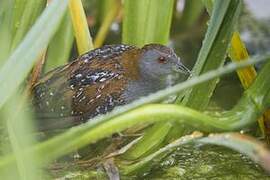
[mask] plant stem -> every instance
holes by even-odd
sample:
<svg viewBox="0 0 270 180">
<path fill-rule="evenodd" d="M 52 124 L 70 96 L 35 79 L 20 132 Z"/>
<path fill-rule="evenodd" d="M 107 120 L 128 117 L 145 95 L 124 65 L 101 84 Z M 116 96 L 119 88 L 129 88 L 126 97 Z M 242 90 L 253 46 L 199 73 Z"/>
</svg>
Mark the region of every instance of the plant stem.
<svg viewBox="0 0 270 180">
<path fill-rule="evenodd" d="M 96 48 L 101 47 L 109 31 L 110 27 L 119 11 L 121 7 L 121 2 L 117 1 L 114 1 L 114 3 L 112 3 L 112 7 L 110 7 L 109 11 L 106 15 L 97 34 L 94 43 L 94 47 Z"/>
<path fill-rule="evenodd" d="M 78 51 L 80 55 L 94 48 L 88 26 L 85 14 L 81 0 L 69 0 L 69 5 L 70 13 L 73 25 Z"/>
</svg>

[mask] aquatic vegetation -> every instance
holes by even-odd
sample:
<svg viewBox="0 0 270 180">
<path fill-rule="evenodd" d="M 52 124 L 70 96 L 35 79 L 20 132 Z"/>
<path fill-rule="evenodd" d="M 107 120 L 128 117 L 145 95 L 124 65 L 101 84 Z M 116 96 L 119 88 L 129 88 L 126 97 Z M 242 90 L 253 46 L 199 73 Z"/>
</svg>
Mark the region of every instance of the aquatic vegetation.
<svg viewBox="0 0 270 180">
<path fill-rule="evenodd" d="M 127 176 L 131 178 L 146 177 L 157 177 L 160 172 L 166 177 L 186 178 L 190 160 L 188 152 L 193 153 L 195 159 L 207 144 L 223 146 L 245 154 L 236 156 L 231 152 L 226 158 L 236 159 L 240 166 L 252 169 L 262 177 L 270 170 L 270 150 L 258 139 L 264 136 L 266 144 L 269 137 L 270 77 L 270 53 L 265 53 L 249 56 L 237 26 L 243 7 L 243 0 L 203 0 L 199 3 L 195 0 L 186 1 L 180 20 L 179 2 L 172 0 L 124 0 L 81 1 L 77 0 L 49 1 L 21 0 L 5 0 L 0 2 L 0 42 L 0 97 L 1 141 L 0 176 L 6 179 L 33 179 L 59 177 L 66 173 L 75 178 L 91 178 L 98 177 L 114 179 Z M 119 102 L 113 101 L 114 91 L 107 92 L 108 99 L 101 101 L 101 107 L 96 100 L 94 111 L 81 104 L 88 96 L 82 96 L 82 87 L 104 82 L 110 79 L 117 79 L 123 71 L 115 72 L 100 70 L 106 60 L 110 60 L 106 66 L 117 68 L 113 62 L 118 62 L 120 67 L 127 67 L 126 61 L 135 57 L 137 54 L 144 63 L 139 73 L 149 76 L 153 73 L 163 80 L 170 77 L 162 77 L 167 71 L 157 66 L 171 60 L 176 64 L 182 62 L 191 68 L 192 59 L 183 57 L 195 57 L 190 77 L 185 81 L 164 86 L 160 90 L 132 97 L 132 101 Z M 237 71 L 240 81 L 236 84 L 243 87 L 239 96 L 234 102 L 231 93 L 224 92 L 223 97 L 234 103 L 228 108 L 217 105 L 213 98 L 224 75 L 232 79 L 231 73 Z M 64 116 L 69 118 L 76 115 L 82 116 L 79 112 L 92 113 L 85 116 L 74 127 L 57 129 L 45 128 L 47 120 L 38 125 L 36 109 L 45 117 L 57 113 L 52 121 L 55 122 Z M 221 173 L 214 173 L 210 170 L 231 166 L 225 163 L 213 166 L 199 162 L 200 166 L 193 166 L 194 177 L 211 175 L 222 176 Z M 130 79 L 125 79 L 126 86 L 116 86 L 119 88 L 128 89 L 128 93 L 119 93 L 131 98 L 132 90 L 139 94 L 139 90 Z M 156 81 L 138 84 L 142 87 L 153 87 L 158 81 L 154 79 Z M 195 45 L 191 49 L 184 39 L 191 36 Z M 88 95 L 93 98 L 100 98 L 102 94 L 96 93 L 92 88 Z M 178 36 L 187 50 L 177 49 Z M 214 157 L 209 153 L 208 157 L 219 160 L 217 151 L 213 149 Z M 156 59 L 159 64 L 146 64 L 147 59 Z M 31 106 L 33 91 L 39 101 Z M 129 45 L 108 46 L 98 49 L 103 44 L 127 44 Z M 114 108 L 108 105 L 112 102 L 122 106 Z M 71 173 L 87 169 L 87 174 Z M 255 63 L 261 65 L 257 73 L 254 67 Z M 75 150 L 74 160 L 67 159 Z M 175 164 L 181 164 L 185 169 L 174 167 Z M 78 60 L 70 62 L 68 60 L 78 56 Z M 96 67 L 92 74 L 87 70 Z M 161 44 L 157 45 L 143 46 L 150 43 Z M 258 127 L 258 121 L 262 132 L 257 131 Z M 256 162 L 251 164 L 247 157 Z M 182 66 L 182 71 L 190 72 Z M 193 54 L 195 48 L 199 55 Z M 172 47 L 175 53 L 165 45 Z M 163 171 L 154 172 L 155 168 Z M 153 67 L 153 71 L 149 71 L 149 67 Z M 58 165 L 61 172 L 56 171 Z M 62 102 L 63 96 L 67 100 Z M 191 52 L 190 56 L 184 55 Z M 43 73 L 44 67 L 47 74 Z M 140 82 L 135 78 L 134 82 Z"/>
</svg>

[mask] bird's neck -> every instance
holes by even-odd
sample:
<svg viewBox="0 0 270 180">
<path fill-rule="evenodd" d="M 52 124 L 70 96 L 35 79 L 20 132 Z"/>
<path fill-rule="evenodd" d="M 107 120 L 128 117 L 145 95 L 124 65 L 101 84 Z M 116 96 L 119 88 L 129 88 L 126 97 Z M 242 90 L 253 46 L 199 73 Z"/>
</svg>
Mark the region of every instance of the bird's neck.
<svg viewBox="0 0 270 180">
<path fill-rule="evenodd" d="M 145 78 L 141 78 L 137 80 L 133 80 L 129 82 L 126 89 L 124 93 L 124 98 L 126 101 L 128 103 L 132 101 L 136 100 L 141 97 L 146 96 L 157 91 L 165 88 L 168 86 L 169 86 L 166 82 L 154 79 Z"/>
</svg>

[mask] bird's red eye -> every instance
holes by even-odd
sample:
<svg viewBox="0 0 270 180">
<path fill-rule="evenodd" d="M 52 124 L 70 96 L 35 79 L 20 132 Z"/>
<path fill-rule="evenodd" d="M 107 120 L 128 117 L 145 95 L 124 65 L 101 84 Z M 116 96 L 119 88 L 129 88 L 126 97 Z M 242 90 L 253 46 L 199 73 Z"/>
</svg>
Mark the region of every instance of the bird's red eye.
<svg viewBox="0 0 270 180">
<path fill-rule="evenodd" d="M 158 58 L 158 62 L 162 64 L 166 63 L 166 61 L 167 61 L 165 57 L 162 56 Z"/>
</svg>

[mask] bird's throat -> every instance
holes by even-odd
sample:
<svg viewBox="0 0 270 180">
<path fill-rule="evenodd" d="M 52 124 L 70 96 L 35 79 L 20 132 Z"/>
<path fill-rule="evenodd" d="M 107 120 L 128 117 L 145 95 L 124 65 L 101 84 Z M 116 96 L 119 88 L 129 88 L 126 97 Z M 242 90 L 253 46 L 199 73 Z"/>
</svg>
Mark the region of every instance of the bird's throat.
<svg viewBox="0 0 270 180">
<path fill-rule="evenodd" d="M 141 97 L 146 96 L 153 93 L 165 88 L 172 85 L 170 85 L 168 84 L 165 79 L 161 81 L 159 80 L 153 79 L 153 80 L 142 78 L 143 79 L 131 81 L 129 82 L 125 91 L 123 94 L 123 97 L 127 103 L 129 103 Z"/>
</svg>

